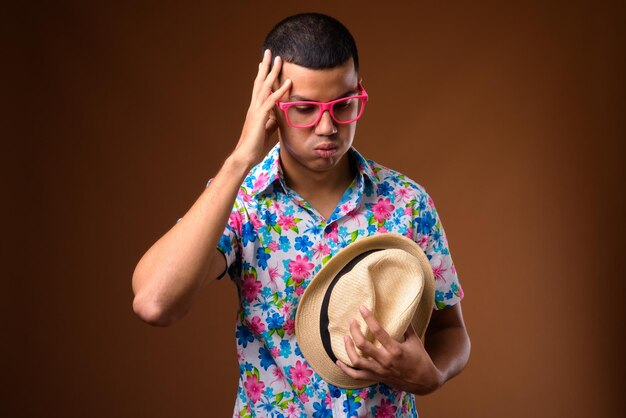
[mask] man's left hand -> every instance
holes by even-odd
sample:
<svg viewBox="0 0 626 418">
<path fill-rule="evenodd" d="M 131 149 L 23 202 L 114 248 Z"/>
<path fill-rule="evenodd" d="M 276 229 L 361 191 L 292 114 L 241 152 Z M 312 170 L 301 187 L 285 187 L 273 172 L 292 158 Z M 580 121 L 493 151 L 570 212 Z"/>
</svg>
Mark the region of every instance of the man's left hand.
<svg viewBox="0 0 626 418">
<path fill-rule="evenodd" d="M 420 395 L 431 393 L 443 384 L 443 375 L 433 362 L 411 324 L 404 335 L 405 339 L 402 343 L 394 340 L 380 325 L 371 312 L 364 307 L 361 307 L 361 313 L 372 335 L 382 344 L 377 348 L 373 343 L 366 339 L 353 318 L 350 322 L 350 333 L 352 337 L 346 335 L 344 339 L 347 353 L 354 367 L 350 367 L 337 359 L 338 366 L 349 376 L 356 379 L 380 381 L 394 388 Z M 356 348 L 360 349 L 363 355 L 359 355 Z"/>
</svg>

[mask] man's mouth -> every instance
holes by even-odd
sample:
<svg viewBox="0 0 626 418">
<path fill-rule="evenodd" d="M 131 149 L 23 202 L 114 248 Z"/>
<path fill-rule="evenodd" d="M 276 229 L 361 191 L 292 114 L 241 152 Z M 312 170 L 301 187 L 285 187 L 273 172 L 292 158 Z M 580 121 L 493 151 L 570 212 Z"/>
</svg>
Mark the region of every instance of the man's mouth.
<svg viewBox="0 0 626 418">
<path fill-rule="evenodd" d="M 313 148 L 316 150 L 332 150 L 338 148 L 338 145 L 330 143 L 323 143 Z"/>
</svg>

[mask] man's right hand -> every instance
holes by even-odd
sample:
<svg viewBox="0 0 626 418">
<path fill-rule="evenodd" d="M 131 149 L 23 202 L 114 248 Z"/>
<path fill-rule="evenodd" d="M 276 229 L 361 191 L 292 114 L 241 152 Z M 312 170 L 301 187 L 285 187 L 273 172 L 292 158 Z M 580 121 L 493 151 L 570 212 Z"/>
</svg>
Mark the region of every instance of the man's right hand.
<svg viewBox="0 0 626 418">
<path fill-rule="evenodd" d="M 291 86 L 291 80 L 287 79 L 278 90 L 272 93 L 272 87 L 282 67 L 282 61 L 279 56 L 275 56 L 273 68 L 269 71 L 271 56 L 271 51 L 267 49 L 259 66 L 257 76 L 255 80 L 250 104 L 238 143 L 233 153 L 237 155 L 238 159 L 249 162 L 251 167 L 259 163 L 263 158 L 269 146 L 269 139 L 278 127 L 274 110 L 275 103 Z"/>
</svg>

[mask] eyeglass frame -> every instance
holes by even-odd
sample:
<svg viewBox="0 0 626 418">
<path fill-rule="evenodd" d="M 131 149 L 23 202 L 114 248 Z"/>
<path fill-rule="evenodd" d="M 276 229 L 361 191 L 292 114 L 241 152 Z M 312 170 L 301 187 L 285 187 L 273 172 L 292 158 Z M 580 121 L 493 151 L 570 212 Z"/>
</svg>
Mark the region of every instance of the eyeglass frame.
<svg viewBox="0 0 626 418">
<path fill-rule="evenodd" d="M 340 98 L 327 102 L 304 101 L 283 102 L 277 99 L 276 103 L 277 107 L 284 112 L 286 121 L 288 125 L 294 128 L 308 128 L 319 123 L 324 113 L 328 111 L 333 121 L 339 124 L 348 124 L 357 121 L 362 115 L 369 97 L 368 94 L 359 80 L 357 87 L 359 88 L 359 94 Z M 293 125 L 290 121 L 287 113 L 289 108 L 295 105 L 316 105 L 320 110 L 318 117 L 312 123 L 302 126 Z M 346 121 L 340 121 L 335 118 L 332 108 L 334 104 L 349 99 L 364 99 L 358 115 L 353 119 Z"/>
</svg>

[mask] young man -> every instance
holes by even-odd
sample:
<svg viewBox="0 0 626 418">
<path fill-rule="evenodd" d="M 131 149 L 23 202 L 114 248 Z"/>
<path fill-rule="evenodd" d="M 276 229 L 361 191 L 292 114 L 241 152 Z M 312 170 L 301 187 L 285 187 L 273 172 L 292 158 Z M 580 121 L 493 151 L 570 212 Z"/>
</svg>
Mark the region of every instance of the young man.
<svg viewBox="0 0 626 418">
<path fill-rule="evenodd" d="M 428 394 L 462 371 L 468 361 L 470 344 L 460 309 L 463 293 L 450 256 L 445 234 L 431 198 L 420 185 L 398 172 L 366 159 L 352 146 L 357 122 L 366 104 L 367 93 L 360 82 L 358 55 L 354 39 L 343 25 L 329 16 L 312 13 L 291 16 L 278 23 L 268 34 L 242 133 L 234 150 L 185 216 L 149 249 L 138 264 L 133 277 L 134 311 L 147 323 L 166 327 L 187 313 L 201 287 L 227 273 L 239 289 L 240 303 L 236 329 L 240 376 L 234 416 L 328 417 L 333 416 L 417 416 L 414 395 Z M 390 232 L 402 234 L 418 242 L 428 257 L 436 277 L 435 308 L 426 334 L 425 347 L 410 327 L 404 342 L 386 341 L 379 349 L 368 343 L 358 331 L 347 337 L 345 345 L 358 369 L 337 363 L 350 377 L 380 382 L 360 390 L 340 389 L 325 382 L 310 368 L 299 349 L 294 332 L 294 319 L 300 296 L 320 268 L 342 248 L 362 237 Z M 370 312 L 362 315 L 374 334 L 385 340 L 385 334 Z M 266 155 L 270 137 L 278 129 L 279 141 Z M 355 346 L 362 350 L 363 356 L 356 354 Z"/>
</svg>

